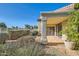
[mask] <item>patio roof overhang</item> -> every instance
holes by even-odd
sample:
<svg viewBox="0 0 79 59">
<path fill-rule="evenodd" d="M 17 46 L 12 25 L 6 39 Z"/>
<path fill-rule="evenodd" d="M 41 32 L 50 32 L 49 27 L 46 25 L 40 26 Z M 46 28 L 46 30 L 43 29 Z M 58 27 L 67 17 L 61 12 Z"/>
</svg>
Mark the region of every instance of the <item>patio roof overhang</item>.
<svg viewBox="0 0 79 59">
<path fill-rule="evenodd" d="M 64 21 L 68 18 L 69 14 L 69 12 L 74 11 L 72 10 L 76 10 L 74 8 L 74 4 L 69 4 L 71 5 L 68 5 L 64 7 L 57 9 L 53 11 L 49 11 L 45 12 L 47 11 L 43 12 L 40 12 L 40 16 L 46 17 L 47 19 L 47 26 L 54 26 L 56 24 L 60 23 Z"/>
<path fill-rule="evenodd" d="M 66 12 L 43 12 L 39 13 L 42 14 L 40 15 L 48 18 L 51 17 L 63 16 L 69 15 L 69 13 L 70 11 Z"/>
<path fill-rule="evenodd" d="M 67 20 L 67 19 L 69 16 L 69 11 L 67 12 L 63 12 L 55 13 L 57 12 L 53 13 L 54 12 L 50 13 L 41 13 L 42 16 L 47 17 L 47 27 L 50 27 L 55 26 L 55 25 L 60 23 L 66 20 Z"/>
</svg>

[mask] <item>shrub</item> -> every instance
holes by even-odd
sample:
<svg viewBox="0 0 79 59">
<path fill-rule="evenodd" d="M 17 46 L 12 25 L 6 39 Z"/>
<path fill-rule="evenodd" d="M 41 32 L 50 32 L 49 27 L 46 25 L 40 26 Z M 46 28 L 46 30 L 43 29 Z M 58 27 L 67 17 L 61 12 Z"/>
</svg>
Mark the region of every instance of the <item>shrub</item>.
<svg viewBox="0 0 79 59">
<path fill-rule="evenodd" d="M 13 30 L 9 31 L 9 36 L 11 40 L 14 40 L 23 36 L 31 34 L 30 33 L 30 31 L 28 30 Z"/>
<path fill-rule="evenodd" d="M 77 10 L 70 12 L 70 16 L 67 20 L 67 22 L 62 32 L 67 35 L 68 39 L 68 41 L 70 41 L 77 42 L 79 39 L 79 34 L 78 30 L 79 22 L 79 11 L 75 11 Z"/>
<path fill-rule="evenodd" d="M 0 55 L 7 56 L 39 56 L 37 55 L 41 56 L 39 55 L 45 55 L 45 51 L 44 51 L 42 46 L 39 44 L 35 43 L 34 38 L 33 37 L 35 36 L 26 36 L 28 37 L 24 37 L 17 39 L 19 40 L 15 40 L 9 41 L 10 40 L 6 41 L 6 43 L 5 44 L 0 46 Z"/>
<path fill-rule="evenodd" d="M 75 45 L 75 49 L 74 47 L 75 50 L 79 50 L 79 40 L 78 40 Z"/>
<path fill-rule="evenodd" d="M 9 39 L 9 37 L 8 33 L 0 33 L 0 43 L 5 43 L 5 41 Z"/>
<path fill-rule="evenodd" d="M 0 44 L 0 56 L 4 55 L 5 53 L 5 49 L 4 51 L 5 47 L 3 44 Z"/>
<path fill-rule="evenodd" d="M 73 10 L 75 11 L 71 11 L 69 16 L 70 16 L 67 20 L 67 22 L 62 32 L 67 35 L 67 41 L 73 42 L 77 44 L 74 46 L 77 46 L 77 49 L 79 48 L 77 45 L 79 44 L 79 11 L 77 10 Z M 75 47 L 75 48 L 76 48 L 76 47 Z"/>
<path fill-rule="evenodd" d="M 38 31 L 33 31 L 32 34 L 34 36 L 38 35 Z"/>
<path fill-rule="evenodd" d="M 26 46 L 21 47 L 17 48 L 19 47 L 15 48 L 10 48 L 4 47 L 7 45 L 1 45 L 0 48 L 0 55 L 7 56 L 36 56 L 45 55 L 45 53 L 42 49 L 42 47 L 38 44 L 34 43 L 34 44 Z"/>
<path fill-rule="evenodd" d="M 74 5 L 74 9 L 79 9 L 79 3 L 75 3 Z"/>
<path fill-rule="evenodd" d="M 38 44 L 33 44 L 35 45 L 31 45 L 27 46 L 29 47 L 25 46 L 21 48 L 17 49 L 17 53 L 19 53 L 17 55 L 23 56 L 21 55 L 26 56 L 39 56 L 44 54 L 44 52 L 40 47 Z"/>
</svg>

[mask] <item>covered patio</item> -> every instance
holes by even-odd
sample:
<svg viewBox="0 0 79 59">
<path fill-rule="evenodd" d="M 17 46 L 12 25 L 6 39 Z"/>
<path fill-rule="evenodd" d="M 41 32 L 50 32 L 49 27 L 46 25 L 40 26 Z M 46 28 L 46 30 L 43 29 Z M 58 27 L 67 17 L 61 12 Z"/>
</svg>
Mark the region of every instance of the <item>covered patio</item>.
<svg viewBox="0 0 79 59">
<path fill-rule="evenodd" d="M 69 11 L 74 10 L 74 4 L 70 4 L 70 5 L 60 8 L 54 11 L 45 12 L 41 12 L 40 15 L 39 19 L 38 20 L 38 32 L 41 34 L 40 41 L 42 44 L 46 44 L 52 42 L 52 43 L 57 42 L 63 42 L 63 40 L 66 40 L 67 36 L 66 38 L 65 34 L 60 33 L 64 28 L 64 27 L 66 23 L 67 18 L 69 17 L 69 13 L 67 12 L 71 12 Z"/>
<path fill-rule="evenodd" d="M 60 43 L 64 43 L 63 39 L 64 39 L 66 38 L 62 35 L 64 34 L 60 34 L 60 30 L 61 32 L 63 28 L 67 18 L 68 18 L 68 14 L 66 12 L 63 12 L 59 13 L 41 13 L 40 19 L 38 20 L 40 20 L 39 25 L 39 31 L 41 34 L 41 36 L 39 42 L 41 42 L 43 44 L 47 44 Z"/>
</svg>

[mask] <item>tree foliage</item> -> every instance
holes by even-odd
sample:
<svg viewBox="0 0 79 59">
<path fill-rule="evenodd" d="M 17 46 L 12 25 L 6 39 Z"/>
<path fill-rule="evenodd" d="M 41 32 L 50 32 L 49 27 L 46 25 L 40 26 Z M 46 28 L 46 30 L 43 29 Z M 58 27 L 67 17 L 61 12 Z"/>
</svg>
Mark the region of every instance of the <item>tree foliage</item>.
<svg viewBox="0 0 79 59">
<path fill-rule="evenodd" d="M 74 9 L 79 9 L 79 3 L 75 3 L 74 5 Z"/>
<path fill-rule="evenodd" d="M 75 11 L 77 10 L 70 12 L 69 18 L 67 19 L 67 23 L 64 28 L 63 33 L 65 33 L 67 36 L 69 41 L 78 41 L 79 39 L 79 31 L 78 33 L 79 27 L 79 11 Z"/>
<path fill-rule="evenodd" d="M 39 27 L 35 25 L 34 28 L 37 29 Z"/>
<path fill-rule="evenodd" d="M 6 24 L 2 22 L 0 24 L 1 29 L 2 28 L 7 28 Z"/>
<path fill-rule="evenodd" d="M 28 29 L 30 29 L 31 26 L 27 24 L 25 24 L 25 28 Z"/>
<path fill-rule="evenodd" d="M 30 26 L 32 25 L 25 24 L 25 28 L 28 29 L 37 29 L 39 27 L 35 25 L 36 26 Z"/>
</svg>

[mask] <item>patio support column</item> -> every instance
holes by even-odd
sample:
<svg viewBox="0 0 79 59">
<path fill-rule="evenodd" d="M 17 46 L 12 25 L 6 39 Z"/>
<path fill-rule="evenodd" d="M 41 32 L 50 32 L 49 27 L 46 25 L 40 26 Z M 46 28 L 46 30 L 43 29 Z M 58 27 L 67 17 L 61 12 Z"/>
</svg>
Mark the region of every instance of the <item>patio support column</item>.
<svg viewBox="0 0 79 59">
<path fill-rule="evenodd" d="M 46 31 L 46 24 L 47 20 L 46 22 L 46 17 L 41 16 L 40 18 L 41 20 L 41 41 L 40 39 L 41 44 L 47 44 L 47 40 Z"/>
<path fill-rule="evenodd" d="M 41 19 L 38 19 L 38 31 L 40 34 L 41 30 Z"/>
</svg>

